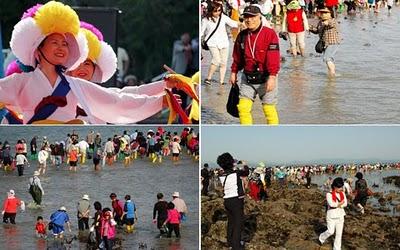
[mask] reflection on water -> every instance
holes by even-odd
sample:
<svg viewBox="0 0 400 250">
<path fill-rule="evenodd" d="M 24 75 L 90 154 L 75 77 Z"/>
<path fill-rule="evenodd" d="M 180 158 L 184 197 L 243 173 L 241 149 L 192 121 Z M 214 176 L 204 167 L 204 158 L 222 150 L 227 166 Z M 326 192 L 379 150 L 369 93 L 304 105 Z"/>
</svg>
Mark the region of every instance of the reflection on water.
<svg viewBox="0 0 400 250">
<path fill-rule="evenodd" d="M 398 53 L 400 46 L 397 40 L 400 35 L 398 27 L 400 23 L 400 9 L 396 6 L 390 16 L 386 15 L 386 10 L 376 15 L 372 13 L 366 13 L 349 18 L 342 16 L 338 18 L 341 36 L 343 40 L 336 55 L 335 60 L 338 76 L 333 79 L 328 79 L 326 66 L 322 61 L 322 57 L 314 52 L 314 46 L 319 36 L 311 34 L 306 34 L 306 58 L 293 58 L 286 53 L 290 42 L 280 40 L 281 55 L 286 59 L 281 65 L 279 77 L 279 88 L 278 109 L 281 123 L 311 124 L 366 123 L 379 124 L 400 122 L 400 115 L 398 107 L 400 106 L 400 87 L 398 83 L 400 80 L 398 58 Z M 218 90 L 217 82 L 210 86 L 202 86 L 202 118 L 204 123 L 239 123 L 239 120 L 226 114 L 225 108 L 228 92 L 230 86 L 225 86 L 225 95 L 221 97 L 216 94 Z M 254 104 L 254 123 L 264 123 L 264 117 L 258 101 Z M 209 52 L 203 51 L 202 72 L 202 80 L 206 76 L 210 60 Z M 228 69 L 225 81 L 228 82 L 230 73 Z M 218 72 L 213 76 L 216 80 Z"/>
<path fill-rule="evenodd" d="M 198 235 L 199 206 L 198 193 L 198 163 L 185 155 L 177 165 L 172 164 L 170 158 L 165 158 L 161 165 L 152 164 L 146 159 L 136 160 L 126 169 L 120 162 L 110 167 L 106 166 L 99 172 L 94 172 L 91 160 L 87 161 L 86 165 L 78 166 L 78 173 L 70 173 L 65 165 L 59 170 L 49 166 L 49 170 L 41 179 L 45 192 L 42 209 L 33 209 L 27 208 L 25 212 L 18 214 L 16 220 L 17 225 L 0 225 L 0 249 L 45 249 L 46 242 L 35 238 L 34 229 L 37 216 L 41 215 L 48 220 L 51 213 L 63 205 L 67 208 L 71 221 L 73 234 L 76 235 L 78 231 L 76 212 L 76 206 L 83 194 L 89 194 L 91 205 L 96 201 L 100 201 L 104 207 L 111 207 L 109 196 L 110 192 L 115 192 L 122 201 L 125 194 L 130 194 L 137 206 L 138 220 L 135 233 L 128 235 L 122 233 L 124 249 L 138 249 L 139 243 L 146 243 L 149 249 L 198 249 L 199 240 Z M 156 227 L 152 222 L 152 211 L 156 198 L 156 193 L 163 192 L 167 201 L 173 200 L 171 196 L 174 191 L 179 191 L 189 208 L 189 213 L 187 221 L 183 222 L 181 231 L 182 237 L 179 241 L 172 239 L 157 239 L 158 231 Z M 11 143 L 22 137 L 30 139 L 34 134 L 41 136 L 47 135 L 50 141 L 64 139 L 66 134 L 72 132 L 72 127 L 52 127 L 48 128 L 34 127 L 0 127 L 0 142 L 7 138 Z M 16 190 L 16 195 L 27 203 L 32 202 L 32 198 L 28 192 L 28 179 L 37 168 L 37 162 L 31 161 L 31 168 L 26 168 L 25 175 L 19 178 L 16 173 L 6 173 L 0 169 L 0 201 L 4 200 L 7 190 L 12 189 Z M 75 129 L 82 137 L 90 130 L 101 131 L 103 139 L 116 133 L 121 135 L 123 130 L 133 132 L 135 128 L 145 132 L 150 128 L 155 131 L 156 127 L 80 127 Z M 83 244 L 79 245 L 75 240 L 72 245 L 72 249 L 85 249 Z M 180 132 L 184 127 L 169 127 L 165 130 Z M 90 210 L 92 216 L 95 210 Z"/>
</svg>

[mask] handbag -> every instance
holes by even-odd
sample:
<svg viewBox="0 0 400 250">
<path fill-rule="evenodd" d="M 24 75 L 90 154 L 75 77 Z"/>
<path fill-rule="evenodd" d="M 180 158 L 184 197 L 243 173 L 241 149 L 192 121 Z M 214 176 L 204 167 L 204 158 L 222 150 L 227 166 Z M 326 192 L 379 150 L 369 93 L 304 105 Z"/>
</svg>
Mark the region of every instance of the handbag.
<svg viewBox="0 0 400 250">
<path fill-rule="evenodd" d="M 321 39 L 323 38 L 320 38 L 315 46 L 315 51 L 318 53 L 323 53 L 325 50 L 325 42 Z"/>
<path fill-rule="evenodd" d="M 54 223 L 53 222 L 49 222 L 48 227 L 48 229 L 49 231 L 53 229 L 54 225 Z"/>
<path fill-rule="evenodd" d="M 234 117 L 239 117 L 239 114 L 237 106 L 239 102 L 239 88 L 237 84 L 233 84 L 235 85 L 232 85 L 228 98 L 228 100 L 226 106 L 227 112 Z"/>
<path fill-rule="evenodd" d="M 316 45 L 315 46 L 315 51 L 318 53 L 322 53 L 324 52 L 326 48 L 324 40 L 323 41 L 323 36 L 325 31 L 325 27 L 323 27 L 321 32 L 319 36 L 319 39 Z"/>
<path fill-rule="evenodd" d="M 206 40 L 202 40 L 201 43 L 201 45 L 202 49 L 207 50 L 209 50 L 209 48 L 207 44 L 207 43 L 209 40 L 214 34 L 218 28 L 221 20 L 222 18 L 222 14 L 219 18 L 217 25 L 210 35 Z"/>
</svg>

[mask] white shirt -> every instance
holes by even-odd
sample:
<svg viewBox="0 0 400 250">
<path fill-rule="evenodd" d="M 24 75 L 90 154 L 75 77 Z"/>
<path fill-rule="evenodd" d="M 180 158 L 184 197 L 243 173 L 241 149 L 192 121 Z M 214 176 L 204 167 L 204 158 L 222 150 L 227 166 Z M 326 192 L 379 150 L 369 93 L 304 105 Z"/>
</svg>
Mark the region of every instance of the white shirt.
<svg viewBox="0 0 400 250">
<path fill-rule="evenodd" d="M 224 199 L 229 198 L 237 197 L 239 196 L 238 191 L 237 174 L 235 173 L 233 173 L 226 176 L 223 176 L 219 177 L 222 184 L 225 182 L 224 189 Z M 225 179 L 226 177 L 226 181 Z"/>
<path fill-rule="evenodd" d="M 245 1 L 243 0 L 230 0 L 228 1 L 230 6 L 233 6 L 231 7 L 237 10 L 239 10 L 240 7 L 245 5 Z"/>
<path fill-rule="evenodd" d="M 16 165 L 22 165 L 26 162 L 28 162 L 27 158 L 22 154 L 18 154 L 16 157 Z"/>
<path fill-rule="evenodd" d="M 48 153 L 46 150 L 41 150 L 40 152 L 39 150 L 38 157 L 38 162 L 41 164 L 45 164 L 49 154 Z"/>
<path fill-rule="evenodd" d="M 127 141 L 125 142 L 130 143 L 130 136 L 126 134 L 126 135 L 123 136 L 123 138 Z"/>
<path fill-rule="evenodd" d="M 86 151 L 89 146 L 89 144 L 85 141 L 83 140 L 78 143 L 78 144 L 80 151 Z"/>
<path fill-rule="evenodd" d="M 352 189 L 348 182 L 345 182 L 344 185 L 345 193 L 348 194 L 352 194 Z"/>
<path fill-rule="evenodd" d="M 271 0 L 263 0 L 265 1 L 260 1 L 261 13 L 264 15 L 268 15 L 266 14 L 272 13 L 272 12 L 274 5 Z"/>
<path fill-rule="evenodd" d="M 114 148 L 113 141 L 107 141 L 105 144 L 105 149 L 104 149 L 106 153 L 112 153 L 114 152 Z"/>
<path fill-rule="evenodd" d="M 326 194 L 326 199 L 329 207 L 327 212 L 327 217 L 333 219 L 344 217 L 346 214 L 343 208 L 347 206 L 347 199 L 345 195 L 344 196 L 344 203 L 339 209 L 338 205 L 339 206 L 340 193 L 336 193 L 336 201 L 333 201 L 331 192 L 330 192 Z M 330 208 L 335 208 L 333 209 L 329 209 Z"/>
<path fill-rule="evenodd" d="M 135 87 L 126 87 L 122 89 L 110 88 L 105 88 L 98 85 L 81 79 L 65 76 L 70 85 L 71 89 L 66 96 L 67 100 L 66 106 L 60 107 L 51 115 L 46 119 L 61 121 L 67 121 L 75 119 L 77 105 L 83 108 L 87 114 L 89 123 L 98 123 L 101 121 L 119 124 L 134 123 L 145 119 L 162 110 L 165 82 L 161 81 Z M 50 96 L 61 80 L 59 76 L 53 88 L 47 78 L 38 67 L 33 72 L 17 74 L 13 74 L 5 78 L 0 79 L 0 102 L 4 103 L 11 109 L 23 115 L 23 122 L 27 123 L 34 114 L 34 109 L 44 97 Z"/>
<path fill-rule="evenodd" d="M 180 153 L 181 149 L 180 144 L 177 142 L 172 142 L 172 153 Z"/>
<path fill-rule="evenodd" d="M 227 16 L 223 14 L 222 14 L 220 23 L 217 29 L 210 39 L 208 40 L 207 45 L 210 47 L 216 47 L 220 49 L 224 48 L 228 48 L 230 43 L 229 40 L 226 28 L 226 24 L 227 25 L 233 28 L 237 28 L 238 27 L 238 23 Z M 201 30 L 201 37 L 203 37 L 206 41 L 216 27 L 218 23 L 218 17 L 215 21 L 214 17 L 209 20 L 208 18 L 204 18 L 202 19 Z"/>
</svg>

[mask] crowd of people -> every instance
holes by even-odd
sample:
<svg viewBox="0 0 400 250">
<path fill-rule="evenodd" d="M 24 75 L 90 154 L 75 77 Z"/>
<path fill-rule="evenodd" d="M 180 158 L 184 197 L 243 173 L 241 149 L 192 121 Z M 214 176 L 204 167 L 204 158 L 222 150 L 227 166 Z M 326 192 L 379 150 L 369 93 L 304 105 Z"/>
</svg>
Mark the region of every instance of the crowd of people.
<svg viewBox="0 0 400 250">
<path fill-rule="evenodd" d="M 335 178 L 329 177 L 322 187 L 324 193 L 326 197 L 327 225 L 328 229 L 319 236 L 318 243 L 322 245 L 331 235 L 335 234 L 334 249 L 341 249 L 341 240 L 344 222 L 345 209 L 354 211 L 359 214 L 364 214 L 368 199 L 373 193 L 364 177 L 364 174 L 373 171 L 382 171 L 392 169 L 400 169 L 400 163 L 353 164 L 337 165 L 278 166 L 268 168 L 262 161 L 255 167 L 250 167 L 243 161 L 235 160 L 232 155 L 228 153 L 224 153 L 217 158 L 218 168 L 210 168 L 206 162 L 201 171 L 201 177 L 202 183 L 201 195 L 206 196 L 222 187 L 224 196 L 224 204 L 228 216 L 227 237 L 228 245 L 234 249 L 244 249 L 240 236 L 242 230 L 244 214 L 243 210 L 244 198 L 247 197 L 258 202 L 268 200 L 268 193 L 276 182 L 275 188 L 287 188 L 289 184 L 294 186 L 299 185 L 311 188 L 311 175 L 320 175 L 324 174 L 333 175 L 339 175 L 346 174 L 349 176 L 353 176 L 357 179 L 353 185 L 353 178 L 349 177 L 344 179 L 340 177 Z"/>
<path fill-rule="evenodd" d="M 400 163 L 386 163 L 364 164 L 336 164 L 320 165 L 288 166 L 278 166 L 268 167 L 261 161 L 257 166 L 253 167 L 250 166 L 243 161 L 235 161 L 235 168 L 241 170 L 246 178 L 244 180 L 249 190 L 249 196 L 256 200 L 266 200 L 265 187 L 271 187 L 272 182 L 276 181 L 281 187 L 286 187 L 288 184 L 293 185 L 304 185 L 309 189 L 311 186 L 311 177 L 317 175 L 340 175 L 344 174 L 353 175 L 357 173 L 367 173 L 373 171 L 383 171 L 393 169 L 400 169 Z M 202 195 L 207 195 L 208 190 L 215 190 L 219 184 L 218 177 L 221 173 L 221 168 L 210 168 L 206 162 L 201 172 L 202 184 Z M 329 191 L 332 179 L 331 176 L 324 185 L 325 189 Z M 350 183 L 352 180 L 350 177 Z"/>
<path fill-rule="evenodd" d="M 148 158 L 154 164 L 161 164 L 164 158 L 171 156 L 172 162 L 178 162 L 183 150 L 195 160 L 199 160 L 199 135 L 194 132 L 193 128 L 184 128 L 181 133 L 165 131 L 161 126 L 156 131 L 150 130 L 146 132 L 135 130 L 132 134 L 128 134 L 128 131 L 124 131 L 122 135 L 116 135 L 108 138 L 105 143 L 100 133 L 90 131 L 85 138 L 80 138 L 76 132 L 67 135 L 66 139 L 53 142 L 49 142 L 46 135 L 42 138 L 41 143 L 38 142 L 39 138 L 35 135 L 30 142 L 30 153 L 28 156 L 28 146 L 25 139 L 21 139 L 16 142 L 14 155 L 9 141 L 0 142 L 0 167 L 7 171 L 12 171 L 17 167 L 19 176 L 23 175 L 25 166 L 30 166 L 30 162 L 34 161 L 38 162 L 38 170 L 39 175 L 45 174 L 48 164 L 59 169 L 65 164 L 70 165 L 69 170 L 77 171 L 77 165 L 87 164 L 87 159 L 93 159 L 93 164 L 96 171 L 106 164 L 110 166 L 117 161 L 121 160 L 127 168 L 134 160 L 139 158 L 144 159 Z"/>
<path fill-rule="evenodd" d="M 232 58 L 231 70 L 229 82 L 239 89 L 239 101 L 236 105 L 239 119 L 241 124 L 252 124 L 252 106 L 257 95 L 260 99 L 267 124 L 279 124 L 279 118 L 276 108 L 281 56 L 279 39 L 288 40 L 290 44 L 288 52 L 295 58 L 299 55 L 305 58 L 307 50 L 305 36 L 308 31 L 320 36 L 314 49 L 316 53 L 322 54 L 323 61 L 326 65 L 329 78 L 335 78 L 336 72 L 335 57 L 342 41 L 337 20 L 347 7 L 347 15 L 354 15 L 359 12 L 363 12 L 374 8 L 377 13 L 380 6 L 388 5 L 389 14 L 394 0 L 385 1 L 331 0 L 235 0 L 208 0 L 202 2 L 202 20 L 201 29 L 202 49 L 210 51 L 211 57 L 210 65 L 204 81 L 205 86 L 211 85 L 213 75 L 218 69 L 220 88 L 218 94 L 222 94 L 228 59 Z M 229 55 L 230 47 L 233 43 L 232 56 Z M 355 6 L 360 6 L 357 12 Z"/>
<path fill-rule="evenodd" d="M 26 140 L 20 138 L 14 148 L 6 141 L 0 145 L 1 166 L 5 171 L 10 172 L 17 166 L 19 176 L 23 176 L 23 167 L 27 162 L 38 161 L 38 168 L 29 179 L 29 192 L 33 200 L 27 207 L 33 209 L 42 208 L 45 189 L 39 177 L 46 175 L 47 163 L 56 169 L 62 168 L 64 164 L 69 164 L 71 171 L 77 171 L 78 164 L 88 164 L 87 160 L 92 158 L 95 171 L 101 170 L 100 161 L 103 160 L 103 164 L 111 165 L 120 160 L 127 167 L 133 159 L 142 158 L 151 164 L 162 163 L 163 157 L 171 156 L 173 161 L 179 161 L 183 150 L 187 150 L 187 152 L 194 160 L 198 160 L 198 136 L 193 128 L 183 128 L 181 133 L 165 131 L 162 127 L 158 127 L 156 132 L 150 129 L 145 132 L 137 130 L 130 134 L 125 130 L 122 135 L 116 135 L 104 142 L 100 133 L 96 133 L 92 130 L 87 135 L 82 137 L 75 131 L 67 135 L 67 139 L 51 143 L 45 135 L 40 142 L 38 136 L 34 136 L 30 142 L 30 153 Z M 134 232 L 138 217 L 137 209 L 141 205 L 134 202 L 134 197 L 128 194 L 125 195 L 123 200 L 119 200 L 115 193 L 110 194 L 111 203 L 109 207 L 104 207 L 98 200 L 91 204 L 89 195 L 84 194 L 77 203 L 76 210 L 79 232 L 89 231 L 89 242 L 103 249 L 112 249 L 117 232 L 125 227 L 125 232 L 130 233 Z M 186 220 L 188 211 L 185 201 L 181 198 L 179 192 L 173 192 L 171 202 L 165 201 L 162 193 L 157 194 L 157 201 L 154 206 L 153 217 L 153 222 L 160 231 L 160 237 L 170 237 L 173 231 L 178 239 L 181 235 L 179 223 Z M 62 239 L 65 231 L 65 224 L 71 234 L 70 216 L 71 208 L 67 210 L 66 206 L 61 206 L 46 219 L 47 215 L 37 216 L 35 230 L 38 238 L 48 238 L 48 231 L 56 238 Z M 2 213 L 4 223 L 16 224 L 16 216 L 19 210 L 25 210 L 25 202 L 17 197 L 14 190 L 9 190 L 3 204 Z M 96 213 L 92 215 L 92 205 Z M 93 218 L 93 224 L 89 220 Z"/>
<path fill-rule="evenodd" d="M 93 249 L 105 249 L 109 250 L 113 249 L 114 242 L 118 231 L 123 230 L 128 234 L 133 233 L 138 222 L 137 209 L 137 205 L 129 194 L 124 196 L 124 201 L 118 199 L 114 192 L 109 195 L 111 202 L 109 207 L 103 207 L 99 201 L 94 201 L 93 207 L 96 213 L 92 214 L 92 207 L 89 195 L 84 194 L 81 199 L 77 202 L 76 211 L 78 222 L 78 229 L 80 233 L 89 231 L 88 238 L 88 245 L 96 247 Z M 166 237 L 171 238 L 174 231 L 176 238 L 180 238 L 180 225 L 185 219 L 188 213 L 188 209 L 184 200 L 180 196 L 179 192 L 173 192 L 171 202 L 166 202 L 162 193 L 157 193 L 157 201 L 154 205 L 153 212 L 153 222 L 160 231 L 159 237 Z M 42 216 L 38 216 L 34 227 L 35 233 L 38 238 L 47 239 L 50 232 L 56 239 L 63 239 L 65 232 L 64 226 L 67 225 L 69 233 L 72 233 L 70 218 L 68 213 L 73 209 L 68 210 L 64 205 L 49 215 L 49 221 Z M 7 192 L 7 197 L 4 202 L 2 210 L 3 219 L 3 223 L 16 224 L 16 217 L 19 207 L 23 212 L 25 209 L 25 202 L 16 197 L 14 189 Z"/>
</svg>

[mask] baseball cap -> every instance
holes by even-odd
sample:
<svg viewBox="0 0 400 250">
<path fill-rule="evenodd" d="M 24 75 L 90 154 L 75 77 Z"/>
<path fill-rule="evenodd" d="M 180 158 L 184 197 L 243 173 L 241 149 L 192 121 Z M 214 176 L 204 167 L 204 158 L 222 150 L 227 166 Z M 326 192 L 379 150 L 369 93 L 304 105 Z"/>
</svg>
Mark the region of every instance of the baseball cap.
<svg viewBox="0 0 400 250">
<path fill-rule="evenodd" d="M 261 11 L 259 6 L 257 5 L 250 5 L 246 7 L 243 12 L 243 16 L 249 15 L 254 16 L 258 14 L 261 14 Z"/>
</svg>

